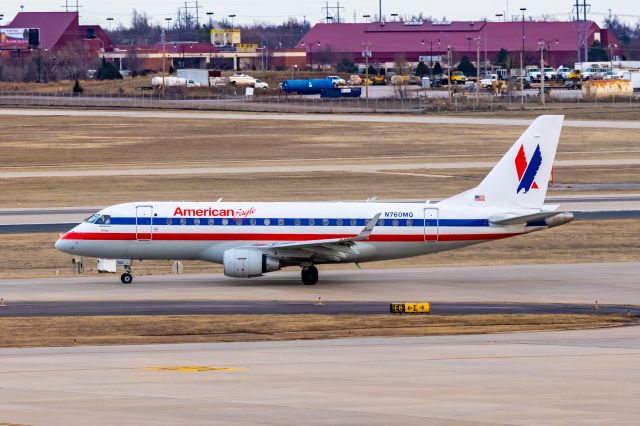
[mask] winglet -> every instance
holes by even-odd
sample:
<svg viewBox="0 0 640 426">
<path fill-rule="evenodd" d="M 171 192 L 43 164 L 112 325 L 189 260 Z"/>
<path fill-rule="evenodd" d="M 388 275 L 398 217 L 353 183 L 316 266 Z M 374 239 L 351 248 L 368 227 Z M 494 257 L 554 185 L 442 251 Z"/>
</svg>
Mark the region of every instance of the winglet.
<svg viewBox="0 0 640 426">
<path fill-rule="evenodd" d="M 364 240 L 368 238 L 372 232 L 376 225 L 382 213 L 378 213 L 372 218 L 371 218 L 363 229 L 355 238 L 351 239 L 351 240 L 355 241 Z"/>
</svg>

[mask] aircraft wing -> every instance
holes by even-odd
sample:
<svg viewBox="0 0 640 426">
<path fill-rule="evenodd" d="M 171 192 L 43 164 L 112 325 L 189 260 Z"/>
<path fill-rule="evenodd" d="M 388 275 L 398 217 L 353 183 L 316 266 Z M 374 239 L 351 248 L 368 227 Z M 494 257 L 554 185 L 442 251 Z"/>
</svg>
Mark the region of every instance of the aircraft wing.
<svg viewBox="0 0 640 426">
<path fill-rule="evenodd" d="M 358 254 L 358 250 L 353 247 L 357 241 L 362 241 L 367 239 L 371 234 L 381 214 L 380 212 L 370 219 L 364 228 L 356 235 L 349 237 L 301 241 L 272 243 L 260 245 L 256 244 L 248 247 L 257 249 L 279 258 L 301 258 L 319 257 L 330 260 L 338 261 L 346 257 L 346 254 Z"/>
</svg>

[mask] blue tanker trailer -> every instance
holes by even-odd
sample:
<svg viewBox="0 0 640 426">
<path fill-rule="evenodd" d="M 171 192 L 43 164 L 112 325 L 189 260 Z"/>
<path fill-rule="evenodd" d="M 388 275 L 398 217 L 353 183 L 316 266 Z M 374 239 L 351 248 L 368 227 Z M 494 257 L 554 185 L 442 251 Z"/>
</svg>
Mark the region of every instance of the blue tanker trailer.
<svg viewBox="0 0 640 426">
<path fill-rule="evenodd" d="M 312 79 L 290 80 L 284 80 L 280 85 L 282 91 L 286 93 L 311 94 L 321 94 L 323 90 L 330 89 L 335 87 L 335 80 L 328 77 L 321 79 Z"/>
</svg>

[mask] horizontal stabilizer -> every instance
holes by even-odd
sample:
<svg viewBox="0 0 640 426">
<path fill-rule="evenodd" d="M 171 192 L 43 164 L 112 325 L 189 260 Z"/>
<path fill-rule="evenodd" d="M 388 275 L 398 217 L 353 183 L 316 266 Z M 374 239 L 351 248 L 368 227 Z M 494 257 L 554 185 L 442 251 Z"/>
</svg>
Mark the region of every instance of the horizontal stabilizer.
<svg viewBox="0 0 640 426">
<path fill-rule="evenodd" d="M 542 212 L 524 215 L 516 216 L 512 215 L 508 215 L 496 216 L 489 219 L 491 224 L 505 226 L 510 225 L 520 224 L 537 221 L 544 220 L 560 214 L 564 212 L 550 211 L 552 212 L 546 211 L 548 212 Z"/>
</svg>

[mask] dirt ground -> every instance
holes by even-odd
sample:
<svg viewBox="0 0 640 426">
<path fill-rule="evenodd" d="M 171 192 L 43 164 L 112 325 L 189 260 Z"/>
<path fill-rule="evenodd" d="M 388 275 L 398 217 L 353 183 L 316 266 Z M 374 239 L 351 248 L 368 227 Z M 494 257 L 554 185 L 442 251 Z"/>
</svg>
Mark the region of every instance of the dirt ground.
<svg viewBox="0 0 640 426">
<path fill-rule="evenodd" d="M 617 220 L 613 221 L 575 221 L 559 227 L 539 232 L 473 246 L 458 250 L 404 259 L 360 264 L 362 268 L 419 267 L 517 264 L 606 262 L 637 261 L 640 257 L 640 220 Z M 55 234 L 15 234 L 0 236 L 0 245 L 3 255 L 0 261 L 0 278 L 54 277 L 71 275 L 71 256 L 57 251 L 52 247 L 59 235 Z M 171 261 L 134 261 L 133 267 L 136 275 L 171 274 Z M 184 273 L 198 273 L 223 272 L 220 265 L 196 261 L 184 261 Z M 96 275 L 97 260 L 84 258 L 85 274 Z M 352 265 L 322 265 L 320 269 L 356 268 Z"/>
<path fill-rule="evenodd" d="M 212 315 L 208 316 L 136 316 L 0 318 L 0 329 L 4 330 L 0 338 L 0 347 L 69 346 L 82 345 L 133 344 L 284 340 L 379 336 L 417 336 L 463 334 L 476 334 L 523 331 L 562 330 L 618 326 L 632 323 L 634 319 L 619 316 L 565 315 L 489 315 L 441 316 L 339 315 Z"/>
</svg>

